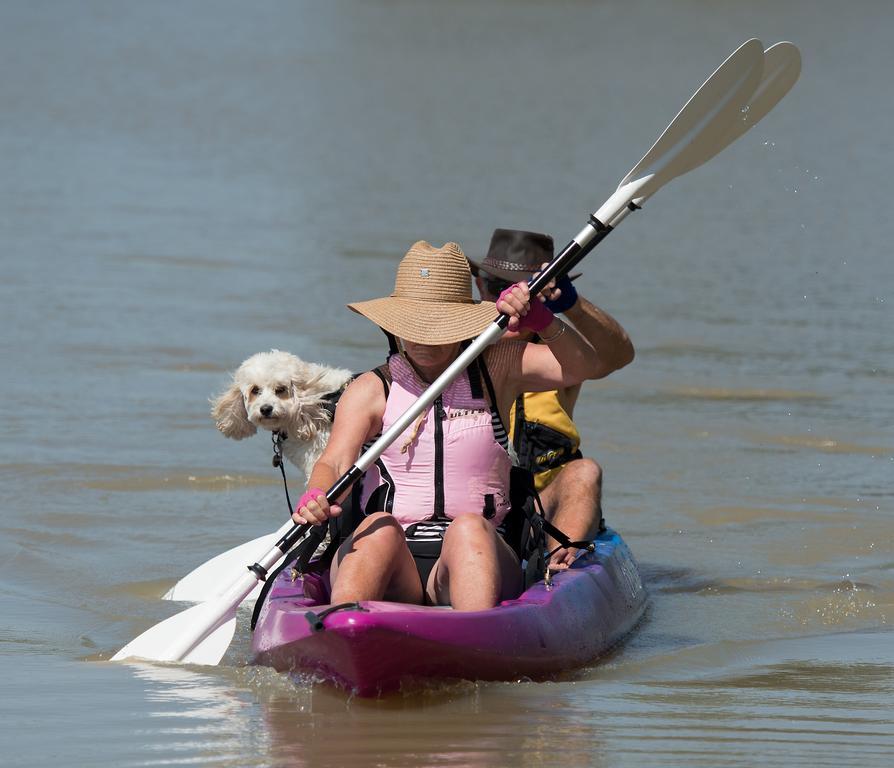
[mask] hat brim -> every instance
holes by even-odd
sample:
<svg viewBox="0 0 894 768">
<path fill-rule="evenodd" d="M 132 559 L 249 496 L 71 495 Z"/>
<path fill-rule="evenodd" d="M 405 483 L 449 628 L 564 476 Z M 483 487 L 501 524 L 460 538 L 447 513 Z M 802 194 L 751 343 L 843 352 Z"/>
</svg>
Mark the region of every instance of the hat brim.
<svg viewBox="0 0 894 768">
<path fill-rule="evenodd" d="M 488 266 L 484 266 L 482 262 L 477 262 L 466 256 L 473 276 L 492 276 L 514 283 L 529 279 L 535 271 L 523 269 L 511 270 L 500 269 Z M 569 279 L 573 281 L 580 277 L 583 273 L 577 273 L 569 275 Z"/>
<path fill-rule="evenodd" d="M 487 301 L 478 301 L 470 303 L 442 302 L 403 298 L 393 296 L 348 304 L 348 308 L 365 317 L 383 329 L 399 338 L 419 344 L 433 345 L 448 344 L 476 337 L 498 316 L 495 303 Z"/>
</svg>

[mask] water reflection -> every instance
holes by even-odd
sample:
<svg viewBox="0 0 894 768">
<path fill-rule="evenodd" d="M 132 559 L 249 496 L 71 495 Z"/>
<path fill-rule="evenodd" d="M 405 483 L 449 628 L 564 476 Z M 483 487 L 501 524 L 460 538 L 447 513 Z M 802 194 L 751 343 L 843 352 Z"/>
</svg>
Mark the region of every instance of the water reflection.
<svg viewBox="0 0 894 768">
<path fill-rule="evenodd" d="M 311 692 L 307 708 L 296 714 L 291 697 L 271 697 L 264 702 L 264 716 L 271 738 L 271 758 L 291 764 L 341 766 L 355 764 L 401 766 L 456 766 L 472 768 L 493 768 L 505 766 L 539 766 L 563 761 L 573 765 L 599 765 L 595 757 L 602 748 L 597 731 L 574 719 L 563 719 L 565 706 L 556 685 L 523 683 L 507 684 L 462 683 L 419 689 L 375 701 L 353 699 L 328 686 L 303 682 L 305 689 Z M 548 692 L 548 703 L 535 694 L 539 691 Z"/>
<path fill-rule="evenodd" d="M 145 731 L 170 737 L 171 758 L 200 762 L 212 757 L 223 766 L 249 759 L 260 765 L 320 766 L 369 765 L 495 768 L 557 764 L 584 765 L 656 765 L 694 765 L 752 764 L 757 755 L 762 765 L 824 764 L 830 754 L 850 756 L 863 765 L 883 765 L 894 746 L 894 718 L 890 705 L 894 691 L 894 645 L 890 631 L 867 631 L 814 637 L 718 643 L 643 657 L 623 652 L 592 667 L 577 680 L 548 683 L 465 683 L 417 686 L 381 700 L 362 700 L 308 677 L 248 665 L 204 671 L 133 663 L 135 674 L 146 682 L 151 717 L 164 719 Z"/>
<path fill-rule="evenodd" d="M 889 706 L 894 689 L 894 666 L 890 632 L 868 632 L 815 638 L 702 646 L 642 660 L 614 660 L 591 669 L 587 681 L 555 683 L 471 684 L 369 702 L 354 700 L 330 688 L 305 681 L 295 683 L 303 696 L 298 712 L 294 695 L 273 694 L 261 700 L 271 739 L 270 758 L 300 765 L 343 765 L 362 760 L 365 764 L 455 766 L 530 766 L 565 763 L 575 765 L 654 765 L 658 753 L 662 764 L 749 764 L 759 754 L 761 763 L 780 765 L 807 760 L 823 762 L 830 749 L 878 765 L 894 746 L 894 721 Z"/>
<path fill-rule="evenodd" d="M 253 704 L 247 691 L 235 685 L 217 670 L 202 672 L 184 667 L 159 665 L 128 661 L 127 665 L 138 679 L 145 682 L 146 713 L 147 721 L 133 735 L 148 752 L 157 751 L 160 757 L 140 759 L 138 765 L 200 764 L 205 762 L 217 765 L 244 765 L 247 754 L 266 752 L 266 734 L 256 727 Z"/>
</svg>

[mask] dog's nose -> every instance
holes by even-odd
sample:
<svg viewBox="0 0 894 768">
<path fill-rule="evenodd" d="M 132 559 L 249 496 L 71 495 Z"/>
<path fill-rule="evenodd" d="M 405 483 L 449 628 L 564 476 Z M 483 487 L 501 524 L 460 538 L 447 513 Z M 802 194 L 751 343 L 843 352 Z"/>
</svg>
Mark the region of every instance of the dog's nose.
<svg viewBox="0 0 894 768">
<path fill-rule="evenodd" d="M 265 417 L 270 417 L 273 413 L 273 406 L 269 405 L 263 405 L 260 409 L 261 415 Z"/>
</svg>

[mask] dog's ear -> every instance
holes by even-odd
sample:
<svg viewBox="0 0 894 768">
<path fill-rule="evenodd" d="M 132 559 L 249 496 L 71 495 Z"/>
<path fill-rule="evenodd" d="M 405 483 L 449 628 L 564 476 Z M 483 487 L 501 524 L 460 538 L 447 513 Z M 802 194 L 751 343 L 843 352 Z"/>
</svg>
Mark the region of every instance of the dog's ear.
<svg viewBox="0 0 894 768">
<path fill-rule="evenodd" d="M 335 370 L 319 364 L 303 362 L 299 360 L 300 365 L 296 365 L 291 369 L 290 382 L 293 394 L 301 401 L 309 397 L 315 398 L 322 394 L 326 394 L 339 387 L 333 385 Z"/>
<path fill-rule="evenodd" d="M 289 381 L 292 397 L 301 402 L 316 395 L 314 388 L 318 377 L 310 364 L 302 360 L 296 358 L 292 360 L 288 370 Z"/>
<path fill-rule="evenodd" d="M 234 383 L 230 388 L 213 400 L 211 414 L 217 425 L 218 430 L 226 437 L 238 440 L 254 435 L 257 430 L 256 426 L 249 421 L 242 394 L 240 388 Z"/>
</svg>

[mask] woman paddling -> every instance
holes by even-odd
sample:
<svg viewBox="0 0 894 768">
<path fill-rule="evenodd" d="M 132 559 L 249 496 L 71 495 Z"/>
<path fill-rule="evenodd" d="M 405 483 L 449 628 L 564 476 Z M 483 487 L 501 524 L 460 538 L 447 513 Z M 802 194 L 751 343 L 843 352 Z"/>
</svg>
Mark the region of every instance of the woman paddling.
<svg viewBox="0 0 894 768">
<path fill-rule="evenodd" d="M 370 372 L 358 377 L 341 397 L 327 447 L 314 468 L 293 516 L 295 522 L 321 524 L 342 511 L 337 505 L 329 506 L 321 489 L 330 487 L 356 460 L 364 444 L 388 428 L 459 355 L 462 342 L 480 334 L 500 311 L 510 316 L 509 331 L 529 329 L 540 335 L 541 345 L 506 338 L 484 351 L 481 365 L 460 375 L 413 425 L 387 449 L 363 480 L 361 504 L 365 517 L 337 553 L 330 571 L 332 603 L 380 599 L 421 604 L 451 605 L 458 610 L 481 610 L 521 592 L 522 576 L 517 555 L 500 535 L 499 528 L 509 509 L 509 478 L 511 463 L 504 426 L 511 404 L 520 393 L 567 387 L 598 376 L 602 369 L 597 352 L 578 334 L 552 315 L 539 300 L 530 301 L 527 285 L 521 282 L 504 291 L 495 303 L 473 301 L 468 261 L 455 242 L 436 248 L 422 241 L 413 244 L 399 265 L 393 294 L 388 297 L 347 305 L 392 335 L 399 353 L 389 357 L 386 377 Z"/>
</svg>

